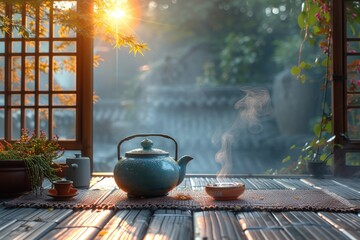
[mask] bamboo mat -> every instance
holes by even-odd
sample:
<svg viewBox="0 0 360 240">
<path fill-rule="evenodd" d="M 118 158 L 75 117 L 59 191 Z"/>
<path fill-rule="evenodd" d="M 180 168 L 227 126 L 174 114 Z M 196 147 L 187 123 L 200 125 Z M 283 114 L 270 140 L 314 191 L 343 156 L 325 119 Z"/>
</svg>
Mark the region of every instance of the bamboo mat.
<svg viewBox="0 0 360 240">
<path fill-rule="evenodd" d="M 100 202 L 110 193 L 106 190 L 93 190 L 91 191 L 78 189 L 78 194 L 71 199 L 61 200 L 54 199 L 46 194 L 47 189 L 42 192 L 44 193 L 38 194 L 30 193 L 26 194 L 14 199 L 3 203 L 4 206 L 9 207 L 26 207 L 49 208 L 77 208 L 86 209 L 95 208 L 98 204 Z"/>
<path fill-rule="evenodd" d="M 206 194 L 204 190 L 175 190 L 170 192 L 168 196 L 149 198 L 128 198 L 125 192 L 117 189 L 112 190 L 79 190 L 79 194 L 71 199 L 61 201 L 53 199 L 46 195 L 36 196 L 32 194 L 25 195 L 5 203 L 4 206 L 14 207 L 79 208 L 84 209 L 88 208 L 109 209 L 171 209 L 173 208 L 187 210 L 205 210 L 218 209 L 239 211 L 246 210 L 291 211 L 295 210 L 308 211 L 324 211 L 347 212 L 356 212 L 360 210 L 359 205 L 354 205 L 347 200 L 334 194 L 322 191 L 317 189 L 309 190 L 247 190 L 239 199 L 230 201 L 216 201 Z"/>
<path fill-rule="evenodd" d="M 321 190 L 313 189 L 315 190 L 247 190 L 239 199 L 230 201 L 216 201 L 205 193 L 205 191 L 181 191 L 175 190 L 170 192 L 168 196 L 153 198 L 139 198 L 135 199 L 127 197 L 125 193 L 119 190 L 113 191 L 104 201 L 100 203 L 103 206 L 114 207 L 118 209 L 149 208 L 159 209 L 160 208 L 173 208 L 191 210 L 221 209 L 226 210 L 261 210 L 282 211 L 287 210 L 330 211 L 358 211 L 360 208 L 352 204 L 347 200 L 333 194 L 326 193 Z"/>
</svg>

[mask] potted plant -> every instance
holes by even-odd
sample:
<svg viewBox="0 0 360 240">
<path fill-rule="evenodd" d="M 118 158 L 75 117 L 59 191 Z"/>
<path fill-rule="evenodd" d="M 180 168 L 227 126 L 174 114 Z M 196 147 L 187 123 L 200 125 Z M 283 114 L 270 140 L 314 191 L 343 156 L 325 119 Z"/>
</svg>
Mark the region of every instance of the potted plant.
<svg viewBox="0 0 360 240">
<path fill-rule="evenodd" d="M 319 139 L 313 138 L 310 142 L 306 142 L 303 146 L 299 147 L 295 145 L 292 146 L 291 149 L 299 149 L 301 153 L 298 155 L 295 168 L 293 169 L 298 173 L 308 173 L 316 177 L 320 177 L 329 174 L 329 169 L 327 165 L 332 159 L 333 151 L 333 142 L 336 136 L 333 136 L 327 139 L 323 137 Z M 292 157 L 288 157 L 283 160 L 284 163 L 289 161 Z"/>
<path fill-rule="evenodd" d="M 63 156 L 64 151 L 60 146 L 58 142 L 58 136 L 52 139 L 48 139 L 45 132 L 41 131 L 38 135 L 34 131 L 31 135 L 29 130 L 23 129 L 21 135 L 20 139 L 12 143 L 6 141 L 0 142 L 0 192 L 3 194 L 18 194 L 18 193 L 32 190 L 37 193 L 42 190 L 42 184 L 45 177 L 52 181 L 60 178 L 55 174 L 62 170 L 53 160 Z"/>
<path fill-rule="evenodd" d="M 300 147 L 294 144 L 289 149 L 296 151 L 296 161 L 290 161 L 293 159 L 290 155 L 283 159 L 283 163 L 291 163 L 286 167 L 279 172 L 284 173 L 295 173 L 299 174 L 308 173 L 315 177 L 321 177 L 325 175 L 330 173 L 329 165 L 333 159 L 334 148 L 342 146 L 334 143 L 335 137 L 332 133 L 332 123 L 330 117 L 323 117 L 322 121 L 314 126 L 314 137 L 309 141 Z"/>
</svg>

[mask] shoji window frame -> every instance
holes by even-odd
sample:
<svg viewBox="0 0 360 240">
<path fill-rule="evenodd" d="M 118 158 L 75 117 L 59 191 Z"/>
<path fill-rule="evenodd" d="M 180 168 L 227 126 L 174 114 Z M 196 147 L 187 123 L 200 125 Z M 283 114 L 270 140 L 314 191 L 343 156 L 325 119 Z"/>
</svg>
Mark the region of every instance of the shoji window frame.
<svg viewBox="0 0 360 240">
<path fill-rule="evenodd" d="M 38 133 L 40 129 L 40 109 L 48 109 L 48 127 L 45 131 L 51 139 L 57 133 L 52 131 L 54 122 L 52 113 L 54 109 L 59 110 L 66 108 L 75 110 L 75 122 L 74 139 L 60 139 L 59 142 L 66 150 L 76 150 L 81 151 L 84 156 L 93 157 L 93 88 L 93 40 L 91 34 L 84 36 L 77 33 L 74 37 L 66 38 L 55 38 L 53 32 L 53 26 L 51 22 L 49 24 L 49 35 L 45 38 L 39 37 L 39 11 L 36 11 L 36 34 L 28 39 L 15 37 L 11 34 L 6 33 L 0 40 L 4 45 L 4 52 L 0 52 L 0 57 L 4 58 L 4 89 L 0 91 L 4 98 L 4 103 L 0 107 L 4 112 L 4 136 L 1 136 L 1 140 L 14 141 L 20 133 L 13 134 L 11 109 L 19 109 L 21 113 L 20 124 L 21 128 L 26 128 L 26 110 L 30 109 L 34 111 L 34 128 Z M 53 58 L 57 56 L 75 57 L 76 61 L 76 74 L 75 72 L 76 85 L 75 89 L 69 91 L 55 90 L 52 86 L 52 71 L 49 71 L 49 83 L 48 90 L 40 89 L 39 64 L 41 55 L 49 58 L 49 69 L 51 70 Z M 13 90 L 11 84 L 11 59 L 15 56 L 19 57 L 21 62 L 21 72 L 20 90 Z M 34 57 L 34 68 L 35 82 L 32 90 L 25 89 L 25 58 L 28 56 Z M 74 41 L 76 44 L 76 50 L 70 53 L 54 52 L 53 41 Z M 75 94 L 76 98 L 75 105 L 67 106 L 56 105 L 53 100 L 54 94 Z M 77 11 L 84 13 L 92 13 L 93 9 L 93 0 L 77 0 Z M 49 48 L 49 53 L 43 53 L 40 50 L 40 41 L 48 42 Z M 40 104 L 39 94 L 48 94 L 48 105 L 44 106 Z M 25 43 L 29 41 L 35 42 L 34 52 L 27 53 Z M 34 94 L 34 100 L 31 106 L 25 104 L 25 98 L 26 94 Z M 21 42 L 21 50 L 14 53 L 11 46 L 14 41 Z M 6 4 L 5 9 L 6 16 L 12 17 L 12 5 Z M 15 93 L 20 99 L 20 104 L 15 106 L 11 101 Z M 22 24 L 25 24 L 26 18 L 24 17 L 26 13 L 25 7 L 22 7 Z M 92 19 L 87 19 L 88 26 L 91 26 Z"/>
<path fill-rule="evenodd" d="M 360 166 L 348 166 L 346 162 L 347 154 L 356 153 L 360 155 L 360 141 L 358 140 L 351 139 L 347 136 L 348 122 L 349 117 L 348 112 L 349 109 L 353 109 L 355 108 L 347 105 L 347 98 L 349 93 L 347 87 L 348 76 L 347 75 L 347 57 L 354 54 L 347 53 L 347 43 L 350 41 L 360 41 L 360 39 L 351 39 L 347 37 L 346 31 L 347 27 L 346 25 L 347 21 L 346 16 L 346 1 L 353 1 L 351 0 L 332 0 L 332 67 L 333 71 L 332 94 L 332 101 L 334 134 L 336 135 L 335 143 L 342 145 L 342 148 L 335 148 L 334 169 L 334 176 L 343 176 L 348 177 L 360 171 Z M 360 54 L 356 54 L 358 55 L 360 60 Z"/>
</svg>

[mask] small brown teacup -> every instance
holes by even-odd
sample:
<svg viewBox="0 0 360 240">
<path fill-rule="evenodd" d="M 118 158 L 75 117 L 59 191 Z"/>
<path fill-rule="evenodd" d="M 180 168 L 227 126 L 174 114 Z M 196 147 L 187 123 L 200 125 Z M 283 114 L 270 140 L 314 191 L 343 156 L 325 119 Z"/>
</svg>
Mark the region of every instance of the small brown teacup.
<svg viewBox="0 0 360 240">
<path fill-rule="evenodd" d="M 57 193 L 57 195 L 68 195 L 72 186 L 73 182 L 74 181 L 66 180 L 57 180 L 53 182 L 54 188 L 56 189 Z"/>
</svg>

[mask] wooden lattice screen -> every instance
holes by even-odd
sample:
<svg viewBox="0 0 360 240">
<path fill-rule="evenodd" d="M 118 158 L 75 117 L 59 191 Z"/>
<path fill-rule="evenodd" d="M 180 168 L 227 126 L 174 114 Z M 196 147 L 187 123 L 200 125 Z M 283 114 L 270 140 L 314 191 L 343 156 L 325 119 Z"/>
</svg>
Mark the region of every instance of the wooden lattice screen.
<svg viewBox="0 0 360 240">
<path fill-rule="evenodd" d="M 332 88 L 334 133 L 336 136 L 336 143 L 341 144 L 343 148 L 336 148 L 335 155 L 334 169 L 335 175 L 344 176 L 350 176 L 360 171 L 359 163 L 360 161 L 360 38 L 357 34 L 360 30 L 360 26 L 353 21 L 355 17 L 359 19 L 358 13 L 360 10 L 360 1 L 348 0 L 333 0 L 332 3 L 332 47 L 333 57 L 332 61 L 333 69 L 333 83 Z"/>
<path fill-rule="evenodd" d="M 30 36 L 26 38 L 21 36 L 19 29 L 15 28 L 8 34 L 0 33 L 0 139 L 11 141 L 19 138 L 22 128 L 39 131 L 44 131 L 51 138 L 58 135 L 62 146 L 69 150 L 81 150 L 84 155 L 92 158 L 92 96 L 93 92 L 92 85 L 92 39 L 78 35 L 72 30 L 62 25 L 58 24 L 56 12 L 71 9 L 81 12 L 92 11 L 92 1 L 85 0 L 83 1 L 46 1 L 42 4 L 34 4 L 34 1 L 25 1 L 21 4 L 8 4 L 0 1 L 0 10 L 2 14 L 31 30 Z"/>
</svg>

